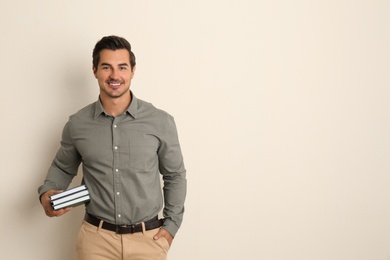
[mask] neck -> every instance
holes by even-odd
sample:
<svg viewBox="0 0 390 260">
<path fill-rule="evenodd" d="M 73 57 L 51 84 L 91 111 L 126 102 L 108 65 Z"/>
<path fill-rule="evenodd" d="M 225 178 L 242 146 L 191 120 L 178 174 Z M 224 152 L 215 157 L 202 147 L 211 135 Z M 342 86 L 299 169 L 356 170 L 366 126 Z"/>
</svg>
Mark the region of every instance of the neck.
<svg viewBox="0 0 390 260">
<path fill-rule="evenodd" d="M 131 102 L 131 95 L 129 90 L 128 92 L 124 93 L 121 97 L 113 98 L 103 94 L 104 93 L 100 93 L 100 99 L 103 107 L 107 114 L 108 114 L 115 117 L 119 115 L 124 113 L 129 106 Z"/>
</svg>

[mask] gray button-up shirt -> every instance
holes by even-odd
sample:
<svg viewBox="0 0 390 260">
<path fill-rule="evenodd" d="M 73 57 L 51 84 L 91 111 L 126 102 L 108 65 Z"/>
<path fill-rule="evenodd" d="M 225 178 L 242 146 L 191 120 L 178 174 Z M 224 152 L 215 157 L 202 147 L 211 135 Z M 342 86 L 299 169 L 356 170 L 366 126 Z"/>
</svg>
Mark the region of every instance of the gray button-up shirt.
<svg viewBox="0 0 390 260">
<path fill-rule="evenodd" d="M 91 104 L 70 117 L 63 130 L 61 145 L 49 170 L 44 184 L 38 189 L 39 195 L 49 190 L 66 190 L 75 175 L 81 162 L 83 171 L 83 180 L 90 192 L 91 200 L 86 206 L 87 212 L 110 223 L 121 225 L 126 224 L 133 224 L 148 220 L 156 216 L 161 210 L 164 204 L 164 228 L 174 236 L 181 225 L 184 209 L 184 202 L 186 194 L 186 174 L 174 119 L 167 113 L 132 95 L 132 101 L 125 113 L 116 117 L 106 114 L 100 101 Z M 161 189 L 161 174 L 163 182 L 163 189 Z"/>
</svg>

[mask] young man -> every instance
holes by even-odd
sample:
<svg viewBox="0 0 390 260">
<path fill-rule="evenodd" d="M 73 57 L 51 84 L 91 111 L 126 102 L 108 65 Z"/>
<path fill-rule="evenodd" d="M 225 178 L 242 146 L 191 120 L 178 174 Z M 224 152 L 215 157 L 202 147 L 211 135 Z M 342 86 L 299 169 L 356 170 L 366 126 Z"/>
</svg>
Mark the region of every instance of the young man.
<svg viewBox="0 0 390 260">
<path fill-rule="evenodd" d="M 100 88 L 99 100 L 89 105 L 70 117 L 63 131 L 61 145 L 49 170 L 44 184 L 39 187 L 40 200 L 46 214 L 51 217 L 60 216 L 72 209 L 67 208 L 54 211 L 51 205 L 49 196 L 66 189 L 77 172 L 80 162 L 83 168 L 83 181 L 89 190 L 91 199 L 86 205 L 86 215 L 78 236 L 77 253 L 79 260 L 121 259 L 165 259 L 173 239 L 181 224 L 183 218 L 186 189 L 186 173 L 173 117 L 148 103 L 136 98 L 130 90 L 130 85 L 135 72 L 135 57 L 127 40 L 116 36 L 107 36 L 98 41 L 93 51 L 93 72 Z M 160 220 L 157 217 L 163 206 L 164 219 Z M 160 173 L 163 178 L 163 193 L 160 184 Z"/>
</svg>

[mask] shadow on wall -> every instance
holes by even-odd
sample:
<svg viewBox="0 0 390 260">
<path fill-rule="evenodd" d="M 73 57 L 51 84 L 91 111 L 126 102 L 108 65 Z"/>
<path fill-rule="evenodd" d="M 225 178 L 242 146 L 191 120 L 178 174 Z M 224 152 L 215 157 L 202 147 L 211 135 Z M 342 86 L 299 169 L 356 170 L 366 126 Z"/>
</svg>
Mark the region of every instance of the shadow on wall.
<svg viewBox="0 0 390 260">
<path fill-rule="evenodd" d="M 60 100 L 64 103 L 59 106 L 63 106 L 67 109 L 63 112 L 69 115 L 75 113 L 80 109 L 91 103 L 96 101 L 98 97 L 99 89 L 96 79 L 94 77 L 92 70 L 92 65 L 89 61 L 85 61 L 75 60 L 73 56 L 73 60 L 68 60 L 64 66 L 64 70 L 62 74 L 63 78 L 61 79 L 62 85 L 63 90 L 58 93 L 62 93 L 58 100 Z"/>
<path fill-rule="evenodd" d="M 31 249 L 35 255 L 38 250 L 40 255 L 33 259 L 49 259 L 63 260 L 76 259 L 75 250 L 75 245 L 78 232 L 82 222 L 85 210 L 83 206 L 76 207 L 66 214 L 60 217 L 50 218 L 46 216 L 40 204 L 36 190 L 39 186 L 43 184 L 48 169 L 55 155 L 60 144 L 60 140 L 62 129 L 69 116 L 90 103 L 97 100 L 98 92 L 98 88 L 92 73 L 91 66 L 84 66 L 85 62 L 81 62 L 74 57 L 69 57 L 64 63 L 61 70 L 58 74 L 60 77 L 55 86 L 57 96 L 52 98 L 58 101 L 53 103 L 56 105 L 55 112 L 60 114 L 52 126 L 52 131 L 57 131 L 51 135 L 53 140 L 44 142 L 50 146 L 40 150 L 46 151 L 41 155 L 40 161 L 43 162 L 41 169 L 34 169 L 34 172 L 39 172 L 36 183 L 32 189 L 34 196 L 28 196 L 19 199 L 15 206 L 19 213 L 17 223 L 30 223 L 24 227 L 26 235 L 26 242 L 30 244 Z M 82 178 L 82 173 L 79 169 L 78 175 L 73 180 L 69 187 L 80 185 Z M 47 234 L 42 242 L 42 236 L 36 240 L 36 232 L 42 232 L 39 234 Z M 45 253 L 47 247 L 51 248 L 46 252 L 56 252 L 57 255 L 47 255 Z"/>
<path fill-rule="evenodd" d="M 39 185 L 38 181 L 28 189 L 32 192 L 26 193 L 22 193 L 25 195 L 15 197 L 12 202 L 13 212 L 9 212 L 12 216 L 13 227 L 8 227 L 10 233 L 14 233 L 15 237 L 8 241 L 8 243 L 17 237 L 14 242 L 23 244 L 23 251 L 19 252 L 5 252 L 5 257 L 8 253 L 8 257 L 4 259 L 21 259 L 27 255 L 35 256 L 31 259 L 46 259 L 67 260 L 76 258 L 75 249 L 75 244 L 78 232 L 82 222 L 84 213 L 84 205 L 74 208 L 66 214 L 60 217 L 51 218 L 46 216 L 40 203 L 36 190 Z M 73 180 L 71 186 L 75 186 L 81 182 L 81 174 Z M 16 227 L 15 223 L 20 223 Z M 52 255 L 53 251 L 57 255 Z M 51 251 L 51 255 L 47 254 Z"/>
</svg>

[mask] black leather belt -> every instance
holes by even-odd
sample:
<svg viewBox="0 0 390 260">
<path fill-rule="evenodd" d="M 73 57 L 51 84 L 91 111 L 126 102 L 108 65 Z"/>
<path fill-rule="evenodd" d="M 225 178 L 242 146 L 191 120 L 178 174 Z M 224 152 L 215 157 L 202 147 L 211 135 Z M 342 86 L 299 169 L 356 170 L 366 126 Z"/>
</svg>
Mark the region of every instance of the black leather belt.
<svg viewBox="0 0 390 260">
<path fill-rule="evenodd" d="M 106 222 L 103 222 L 101 228 L 115 232 L 118 234 L 131 234 L 139 232 L 142 232 L 142 225 L 141 223 L 132 225 L 117 225 Z M 158 219 L 157 215 L 156 217 L 152 219 L 145 222 L 144 221 L 145 226 L 145 230 L 150 230 L 158 228 L 162 226 L 163 225 L 163 221 L 162 219 Z M 100 223 L 101 220 L 90 214 L 86 213 L 85 216 L 85 221 L 97 227 L 99 227 Z"/>
</svg>

